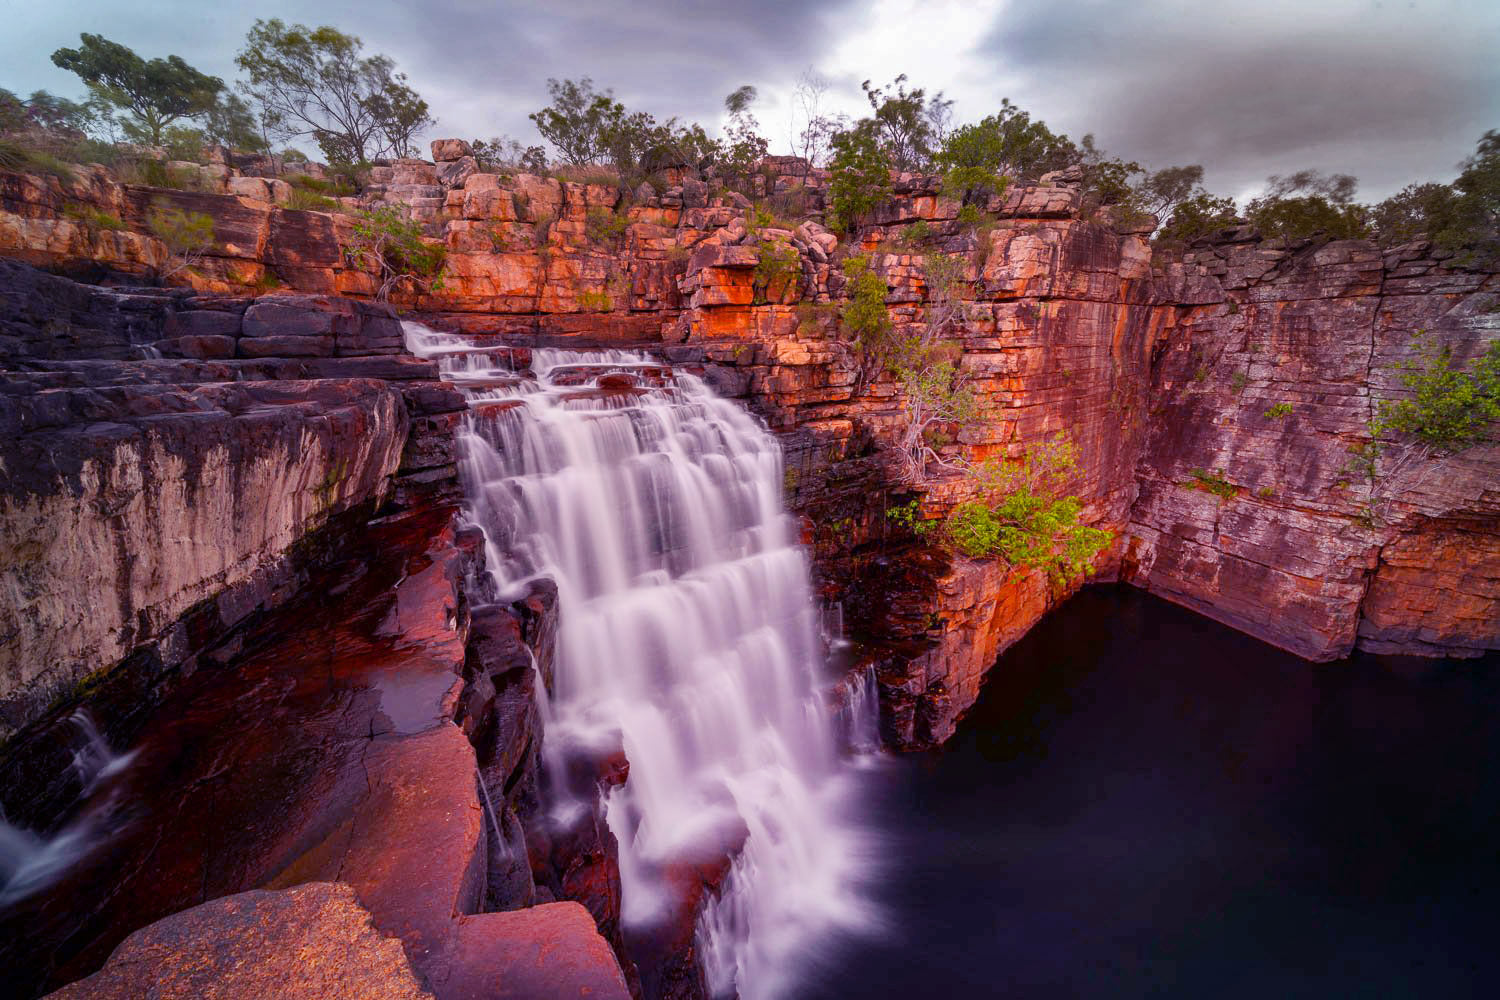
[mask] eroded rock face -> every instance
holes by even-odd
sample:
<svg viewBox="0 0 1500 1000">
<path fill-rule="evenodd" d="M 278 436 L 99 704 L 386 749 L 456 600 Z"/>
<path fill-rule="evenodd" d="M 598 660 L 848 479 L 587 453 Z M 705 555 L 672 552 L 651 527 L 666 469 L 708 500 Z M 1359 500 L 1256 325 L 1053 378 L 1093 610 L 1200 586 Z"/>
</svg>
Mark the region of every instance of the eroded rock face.
<svg viewBox="0 0 1500 1000">
<path fill-rule="evenodd" d="M 90 389 L 61 388 L 5 397 L 0 465 L 5 484 L 0 500 L 0 578 L 9 597 L 0 608 L 0 700 L 8 727 L 24 725 L 42 705 L 77 681 L 148 644 L 166 646 L 164 661 L 181 658 L 171 646 L 190 644 L 170 632 L 189 608 L 227 594 L 250 595 L 274 580 L 295 542 L 347 510 L 383 499 L 406 442 L 407 417 L 398 392 L 379 382 L 349 380 Z"/>
<path fill-rule="evenodd" d="M 1367 242 L 1343 242 L 1299 250 L 1277 249 L 1230 234 L 1236 241 L 1190 255 L 1189 265 L 1224 288 L 1220 302 L 1186 309 L 1155 369 L 1149 436 L 1138 469 L 1140 495 L 1132 511 L 1125 576 L 1133 582 L 1313 660 L 1338 659 L 1356 646 L 1431 655 L 1471 655 L 1496 644 L 1493 554 L 1500 531 L 1500 445 L 1488 440 L 1454 455 L 1425 457 L 1399 441 L 1388 446 L 1371 481 L 1350 451 L 1368 440 L 1367 426 L 1382 402 L 1402 395 L 1401 365 L 1418 359 L 1414 338 L 1424 332 L 1466 365 L 1500 329 L 1487 307 L 1496 299 L 1496 277 L 1421 258 L 1419 246 L 1382 255 Z"/>
<path fill-rule="evenodd" d="M 416 1000 L 433 996 L 419 985 L 397 940 L 379 934 L 349 885 L 319 881 L 280 891 L 252 891 L 225 897 L 183 911 L 134 933 L 117 948 L 103 970 L 49 995 L 54 1000 L 132 1000 L 148 996 L 165 1000 L 256 1000 L 267 997 L 293 998 L 360 997 L 369 1000 Z"/>
</svg>

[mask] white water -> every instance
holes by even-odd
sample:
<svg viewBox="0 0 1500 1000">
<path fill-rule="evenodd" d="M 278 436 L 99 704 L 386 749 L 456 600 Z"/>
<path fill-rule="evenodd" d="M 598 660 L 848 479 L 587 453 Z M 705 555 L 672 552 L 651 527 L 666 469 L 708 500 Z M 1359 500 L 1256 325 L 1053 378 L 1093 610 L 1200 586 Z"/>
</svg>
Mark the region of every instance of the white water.
<svg viewBox="0 0 1500 1000">
<path fill-rule="evenodd" d="M 851 766 L 839 735 L 873 746 L 873 686 L 861 678 L 837 713 L 824 690 L 820 611 L 811 593 L 807 563 L 783 501 L 780 447 L 758 421 L 695 378 L 633 353 L 535 351 L 531 376 L 513 376 L 507 349 L 470 347 L 463 339 L 407 323 L 407 343 L 416 354 L 438 358 L 444 371 L 469 397 L 471 409 L 460 437 L 462 474 L 473 520 L 485 529 L 490 567 L 502 589 L 514 592 L 534 576 L 550 577 L 559 587 L 560 632 L 555 687 L 545 745 L 602 744 L 622 735 L 631 773 L 607 803 L 610 826 L 619 839 L 626 923 L 646 927 L 665 917 L 675 901 L 665 876 L 671 864 L 723 856 L 722 843 L 749 829 L 720 899 L 710 901 L 698 926 L 700 950 L 713 992 L 755 998 L 785 993 L 825 940 L 873 926 L 874 917 L 860 890 L 873 872 L 871 852 L 851 814 Z M 603 373 L 617 386 L 634 378 L 646 391 L 598 391 Z"/>
<path fill-rule="evenodd" d="M 80 783 L 79 799 L 85 803 L 78 816 L 48 837 L 10 824 L 0 814 L 0 910 L 49 886 L 108 837 L 117 822 L 118 795 L 107 785 L 127 768 L 136 754 L 114 754 L 86 709 L 78 709 L 68 720 L 76 731 L 76 746 L 70 768 Z"/>
</svg>

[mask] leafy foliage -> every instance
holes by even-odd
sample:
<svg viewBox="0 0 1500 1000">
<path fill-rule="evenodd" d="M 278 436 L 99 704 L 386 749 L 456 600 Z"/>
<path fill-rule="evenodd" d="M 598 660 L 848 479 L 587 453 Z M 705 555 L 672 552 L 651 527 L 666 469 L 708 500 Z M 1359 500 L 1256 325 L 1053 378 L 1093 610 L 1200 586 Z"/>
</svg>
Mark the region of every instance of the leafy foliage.
<svg viewBox="0 0 1500 1000">
<path fill-rule="evenodd" d="M 544 149 L 539 146 L 523 146 L 519 141 L 507 136 L 495 136 L 488 139 L 476 139 L 469 142 L 476 162 L 482 172 L 493 173 L 513 170 L 519 172 L 540 175 L 547 171 L 547 161 Z"/>
<path fill-rule="evenodd" d="M 885 513 L 886 518 L 901 526 L 906 528 L 919 538 L 925 538 L 933 534 L 938 527 L 938 523 L 923 516 L 921 499 L 913 498 L 905 503 L 888 507 Z"/>
<path fill-rule="evenodd" d="M 355 220 L 349 241 L 344 247 L 345 256 L 353 265 L 375 271 L 381 282 L 375 295 L 378 301 L 388 301 L 390 292 L 399 286 L 409 284 L 418 288 L 440 289 L 446 264 L 446 249 L 441 245 L 424 240 L 421 224 L 407 218 L 394 206 L 385 206 L 360 213 Z"/>
<path fill-rule="evenodd" d="M 1234 224 L 1237 219 L 1237 211 L 1233 199 L 1226 197 L 1217 197 L 1205 191 L 1200 191 L 1172 206 L 1169 216 L 1164 216 L 1165 223 L 1158 231 L 1155 238 L 1159 244 L 1173 246 L 1185 246 L 1200 238 L 1204 237 Z"/>
<path fill-rule="evenodd" d="M 160 274 L 163 279 L 195 266 L 213 245 L 215 238 L 215 229 L 212 217 L 203 213 L 191 213 L 175 208 L 158 205 L 152 208 L 147 219 L 148 227 L 155 236 L 163 242 L 171 256 L 169 264 Z"/>
<path fill-rule="evenodd" d="M 224 84 L 221 79 L 201 73 L 178 56 L 146 60 L 127 47 L 98 35 L 83 33 L 78 49 L 59 48 L 51 56 L 53 64 L 77 74 L 97 98 L 128 115 L 120 122 L 128 138 L 151 145 L 161 145 L 164 129 L 180 119 L 204 114 L 212 108 Z"/>
<path fill-rule="evenodd" d="M 795 247 L 782 238 L 759 241 L 758 257 L 754 272 L 753 281 L 757 301 L 780 301 L 788 284 L 800 278 L 800 257 Z"/>
<path fill-rule="evenodd" d="M 256 21 L 235 61 L 249 79 L 242 86 L 259 107 L 260 121 L 268 134 L 287 141 L 303 138 L 313 138 L 330 163 L 362 163 L 381 155 L 414 156 L 416 135 L 435 124 L 427 105 L 407 84 L 405 75 L 396 72 L 394 61 L 383 55 L 362 56 L 362 40 L 326 25 L 315 28 L 274 19 Z"/>
<path fill-rule="evenodd" d="M 1212 493 L 1224 499 L 1232 499 L 1238 495 L 1239 489 L 1225 477 L 1221 470 L 1207 470 L 1200 468 L 1191 469 L 1189 474 L 1193 480 L 1192 485 L 1201 491 Z"/>
<path fill-rule="evenodd" d="M 872 117 L 865 120 L 892 166 L 899 171 L 915 171 L 925 168 L 931 160 L 935 147 L 941 144 L 952 104 L 939 92 L 929 100 L 923 88 L 907 89 L 908 76 L 901 74 L 885 87 L 872 87 L 869 79 L 860 84 L 872 111 Z"/>
<path fill-rule="evenodd" d="M 1412 436 L 1434 450 L 1451 451 L 1460 449 L 1479 440 L 1493 421 L 1500 420 L 1500 340 L 1491 341 L 1486 352 L 1477 359 L 1471 371 L 1465 371 L 1455 365 L 1451 352 L 1447 347 L 1439 349 L 1428 343 L 1421 344 L 1419 360 L 1406 365 L 1402 381 L 1412 394 L 1406 399 L 1386 401 L 1380 409 L 1374 430 L 1375 434 L 1387 432 Z"/>
<path fill-rule="evenodd" d="M 863 218 L 891 197 L 890 162 L 880 144 L 874 126 L 868 120 L 832 138 L 828 200 L 831 211 L 829 221 L 830 227 L 839 230 L 851 229 Z"/>
<path fill-rule="evenodd" d="M 597 206 L 588 210 L 585 222 L 585 231 L 588 238 L 595 243 L 614 243 L 623 236 L 629 224 L 629 216 Z"/>
<path fill-rule="evenodd" d="M 1077 467 L 1076 447 L 1061 433 L 1029 448 L 1017 462 L 989 462 L 974 471 L 981 498 L 960 505 L 950 514 L 945 527 L 948 538 L 959 551 L 974 558 L 999 555 L 1012 564 L 1045 571 L 1054 582 L 1093 573 L 1093 559 L 1112 539 L 1112 533 L 1079 523 L 1082 501 L 1064 492 Z"/>
<path fill-rule="evenodd" d="M 1293 413 L 1295 408 L 1291 403 L 1286 402 L 1282 402 L 1273 405 L 1264 412 L 1264 416 L 1268 419 L 1283 419 Z"/>
<path fill-rule="evenodd" d="M 857 399 L 884 368 L 895 346 L 892 323 L 885 304 L 888 288 L 885 281 L 873 268 L 869 256 L 857 255 L 845 260 L 844 270 L 848 280 L 846 291 L 848 298 L 840 311 L 840 320 L 847 339 L 841 342 L 852 356 L 856 374 L 853 396 Z"/>
<path fill-rule="evenodd" d="M 1321 236 L 1337 239 L 1354 239 L 1368 235 L 1365 208 L 1352 201 L 1358 182 L 1348 174 L 1324 175 L 1314 170 L 1303 170 L 1291 175 L 1270 177 L 1265 194 L 1250 201 L 1246 210 L 1246 217 L 1267 237 L 1297 240 Z"/>
<path fill-rule="evenodd" d="M 945 188 L 955 195 L 976 188 L 990 187 L 994 194 L 1004 178 L 1035 179 L 1045 172 L 1060 169 L 1078 160 L 1078 149 L 1066 136 L 1052 132 L 1041 120 L 1036 120 L 1007 99 L 1003 99 L 1000 110 L 976 123 L 958 127 L 950 134 L 935 157 L 935 164 L 945 173 Z"/>
</svg>

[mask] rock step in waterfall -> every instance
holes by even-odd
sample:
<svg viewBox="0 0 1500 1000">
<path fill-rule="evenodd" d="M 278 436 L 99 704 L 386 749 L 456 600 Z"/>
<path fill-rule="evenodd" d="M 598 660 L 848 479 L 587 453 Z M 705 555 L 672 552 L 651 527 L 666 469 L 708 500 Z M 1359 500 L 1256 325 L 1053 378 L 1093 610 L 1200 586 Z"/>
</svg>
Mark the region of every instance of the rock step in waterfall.
<svg viewBox="0 0 1500 1000">
<path fill-rule="evenodd" d="M 712 992 L 775 996 L 794 982 L 800 962 L 821 940 L 874 927 L 875 918 L 859 887 L 872 875 L 872 856 L 855 811 L 857 762 L 844 745 L 849 734 L 866 741 L 874 731 L 873 686 L 851 683 L 842 720 L 834 706 L 806 555 L 782 499 L 781 448 L 759 421 L 691 374 L 637 353 L 508 348 L 406 324 L 412 352 L 437 360 L 445 376 L 466 393 L 470 408 L 459 435 L 460 467 L 470 519 L 485 530 L 489 567 L 502 593 L 517 593 L 533 578 L 550 577 L 558 587 L 560 627 L 555 683 L 543 749 L 551 760 L 566 746 L 624 744 L 629 780 L 610 794 L 607 819 L 619 842 L 625 923 L 639 935 L 681 914 L 687 873 L 734 856 L 720 892 L 703 904 L 696 940 Z"/>
</svg>

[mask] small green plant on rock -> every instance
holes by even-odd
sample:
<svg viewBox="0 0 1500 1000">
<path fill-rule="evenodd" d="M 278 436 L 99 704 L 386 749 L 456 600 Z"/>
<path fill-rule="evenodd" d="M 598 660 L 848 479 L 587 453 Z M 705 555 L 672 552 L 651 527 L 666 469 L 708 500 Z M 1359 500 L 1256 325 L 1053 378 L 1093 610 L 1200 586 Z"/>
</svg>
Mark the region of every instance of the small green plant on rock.
<svg viewBox="0 0 1500 1000">
<path fill-rule="evenodd" d="M 445 246 L 425 240 L 420 223 L 406 218 L 396 206 L 385 206 L 360 213 L 355 219 L 350 238 L 343 248 L 346 258 L 355 266 L 374 271 L 380 282 L 375 296 L 377 301 L 388 302 L 390 291 L 407 284 L 421 290 L 440 290 L 447 260 Z"/>
<path fill-rule="evenodd" d="M 921 500 L 916 497 L 905 503 L 887 508 L 885 515 L 887 519 L 909 530 L 919 538 L 925 538 L 932 534 L 938 523 L 923 516 Z"/>
<path fill-rule="evenodd" d="M 194 268 L 214 245 L 215 231 L 213 219 L 204 213 L 189 213 L 176 208 L 156 206 L 148 214 L 147 223 L 150 230 L 166 247 L 170 256 L 168 264 L 159 274 L 164 279 L 184 270 Z"/>
<path fill-rule="evenodd" d="M 585 231 L 590 241 L 599 244 L 612 244 L 617 242 L 624 234 L 629 224 L 628 216 L 600 207 L 589 208 L 586 218 Z"/>
<path fill-rule="evenodd" d="M 979 489 L 979 498 L 959 505 L 948 517 L 944 531 L 951 544 L 963 554 L 977 558 L 999 555 L 1011 564 L 1044 571 L 1055 583 L 1093 573 L 1093 559 L 1112 541 L 1113 533 L 1081 524 L 1082 500 L 1064 491 L 1077 469 L 1076 449 L 1066 435 L 1061 434 L 1028 448 L 1017 462 L 987 463 L 972 471 Z"/>
<path fill-rule="evenodd" d="M 581 290 L 577 292 L 576 298 L 581 311 L 588 312 L 607 312 L 612 310 L 613 306 L 612 298 L 607 290 Z"/>
<path fill-rule="evenodd" d="M 1242 371 L 1237 371 L 1231 376 L 1230 383 L 1231 391 L 1238 395 L 1248 384 L 1248 375 Z"/>
<path fill-rule="evenodd" d="M 1408 399 L 1386 401 L 1380 408 L 1377 430 L 1412 436 L 1430 448 L 1442 452 L 1459 450 L 1477 441 L 1493 421 L 1500 420 L 1500 340 L 1492 341 L 1469 372 L 1456 367 L 1449 347 L 1439 348 L 1419 335 L 1417 358 L 1400 366 L 1406 371 L 1401 380 L 1412 393 Z"/>
<path fill-rule="evenodd" d="M 771 299 L 780 300 L 788 285 L 800 276 L 800 258 L 796 248 L 783 239 L 761 240 L 758 250 L 759 255 L 754 272 L 753 283 L 756 301 L 761 304 Z"/>
<path fill-rule="evenodd" d="M 78 222 L 92 234 L 104 231 L 121 231 L 126 228 L 122 220 L 117 216 L 92 206 L 69 203 L 62 208 L 64 217 Z"/>
<path fill-rule="evenodd" d="M 1282 420 L 1293 413 L 1295 408 L 1291 403 L 1286 402 L 1282 402 L 1273 405 L 1264 412 L 1264 416 L 1268 419 Z"/>
<path fill-rule="evenodd" d="M 1238 495 L 1240 489 L 1226 479 L 1221 470 L 1207 470 L 1200 468 L 1191 469 L 1189 474 L 1193 481 L 1190 485 L 1201 491 L 1212 493 L 1224 499 L 1232 499 Z"/>
<path fill-rule="evenodd" d="M 840 311 L 840 318 L 847 337 L 840 342 L 851 354 L 856 377 L 853 395 L 857 399 L 884 368 L 896 344 L 891 320 L 885 304 L 888 288 L 884 279 L 874 269 L 868 256 L 858 255 L 846 259 L 844 270 L 848 280 L 846 288 L 848 299 Z"/>
</svg>

